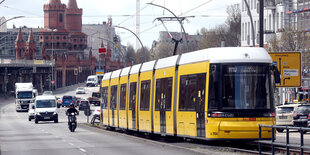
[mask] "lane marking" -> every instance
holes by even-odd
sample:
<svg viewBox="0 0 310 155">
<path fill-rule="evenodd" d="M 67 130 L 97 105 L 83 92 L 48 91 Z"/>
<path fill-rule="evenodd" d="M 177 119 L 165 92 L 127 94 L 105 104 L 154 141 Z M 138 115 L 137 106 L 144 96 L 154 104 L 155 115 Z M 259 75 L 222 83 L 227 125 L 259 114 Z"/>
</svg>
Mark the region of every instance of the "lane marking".
<svg viewBox="0 0 310 155">
<path fill-rule="evenodd" d="M 80 151 L 86 153 L 88 152 L 84 149 L 82 148 L 81 148 L 79 148 Z"/>
<path fill-rule="evenodd" d="M 73 146 L 75 145 L 72 143 L 67 143 L 69 144 Z"/>
</svg>

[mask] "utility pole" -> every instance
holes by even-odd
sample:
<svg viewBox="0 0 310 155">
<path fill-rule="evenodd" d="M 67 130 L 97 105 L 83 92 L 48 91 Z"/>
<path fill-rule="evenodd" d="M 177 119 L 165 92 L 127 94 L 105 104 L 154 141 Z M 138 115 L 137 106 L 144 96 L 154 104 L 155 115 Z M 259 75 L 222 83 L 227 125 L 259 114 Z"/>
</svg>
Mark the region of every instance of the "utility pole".
<svg viewBox="0 0 310 155">
<path fill-rule="evenodd" d="M 263 48 L 264 46 L 264 0 L 259 0 L 259 26 L 260 24 L 259 29 L 259 46 Z"/>
<path fill-rule="evenodd" d="M 140 35 L 140 0 L 136 0 L 136 33 L 139 39 Z M 139 42 L 138 38 L 137 40 L 136 38 L 136 49 L 138 49 L 140 45 Z"/>
</svg>

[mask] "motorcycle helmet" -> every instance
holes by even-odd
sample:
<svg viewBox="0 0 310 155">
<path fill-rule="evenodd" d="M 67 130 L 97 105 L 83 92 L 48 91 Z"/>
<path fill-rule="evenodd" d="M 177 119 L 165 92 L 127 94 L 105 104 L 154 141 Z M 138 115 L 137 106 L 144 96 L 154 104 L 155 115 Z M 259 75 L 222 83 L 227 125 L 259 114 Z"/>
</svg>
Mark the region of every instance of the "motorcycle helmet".
<svg viewBox="0 0 310 155">
<path fill-rule="evenodd" d="M 70 103 L 70 107 L 74 107 L 74 104 L 72 103 Z"/>
</svg>

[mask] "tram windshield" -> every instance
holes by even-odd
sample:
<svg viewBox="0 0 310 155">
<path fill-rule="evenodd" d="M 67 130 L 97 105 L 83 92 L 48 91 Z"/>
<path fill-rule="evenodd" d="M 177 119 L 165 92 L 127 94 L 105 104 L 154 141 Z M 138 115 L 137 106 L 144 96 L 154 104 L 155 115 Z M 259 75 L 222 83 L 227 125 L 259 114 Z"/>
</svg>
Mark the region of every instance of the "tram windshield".
<svg viewBox="0 0 310 155">
<path fill-rule="evenodd" d="M 258 110 L 274 109 L 272 97 L 272 91 L 271 72 L 268 64 L 233 64 L 229 65 L 216 65 L 216 70 L 210 73 L 210 87 L 209 106 L 209 110 L 213 109 L 217 111 L 231 111 Z M 216 73 L 218 76 L 211 75 Z"/>
</svg>

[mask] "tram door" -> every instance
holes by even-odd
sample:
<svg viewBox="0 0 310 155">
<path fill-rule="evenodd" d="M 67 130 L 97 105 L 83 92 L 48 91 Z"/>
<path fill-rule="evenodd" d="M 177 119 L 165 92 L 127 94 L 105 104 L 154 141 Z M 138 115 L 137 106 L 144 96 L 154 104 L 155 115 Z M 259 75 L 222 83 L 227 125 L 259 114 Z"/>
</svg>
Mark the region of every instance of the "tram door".
<svg viewBox="0 0 310 155">
<path fill-rule="evenodd" d="M 112 86 L 111 89 L 111 99 L 110 106 L 112 117 L 112 126 L 115 126 L 115 112 L 116 108 L 117 96 L 117 86 Z"/>
<path fill-rule="evenodd" d="M 197 99 L 195 108 L 196 112 L 197 130 L 197 136 L 200 137 L 205 137 L 205 96 L 206 74 L 198 74 L 197 77 L 196 89 L 197 95 Z"/>
<path fill-rule="evenodd" d="M 155 108 L 157 109 L 158 106 L 160 113 L 160 132 L 162 133 L 166 133 L 166 112 L 171 110 L 171 104 L 172 86 L 172 78 L 162 78 L 164 79 L 160 79 L 156 80 L 156 87 L 157 85 L 156 92 L 156 101 L 158 102 Z"/>
<path fill-rule="evenodd" d="M 134 82 L 130 84 L 130 102 L 129 109 L 132 110 L 132 128 L 135 129 L 136 129 L 136 84 L 138 83 Z"/>
</svg>

